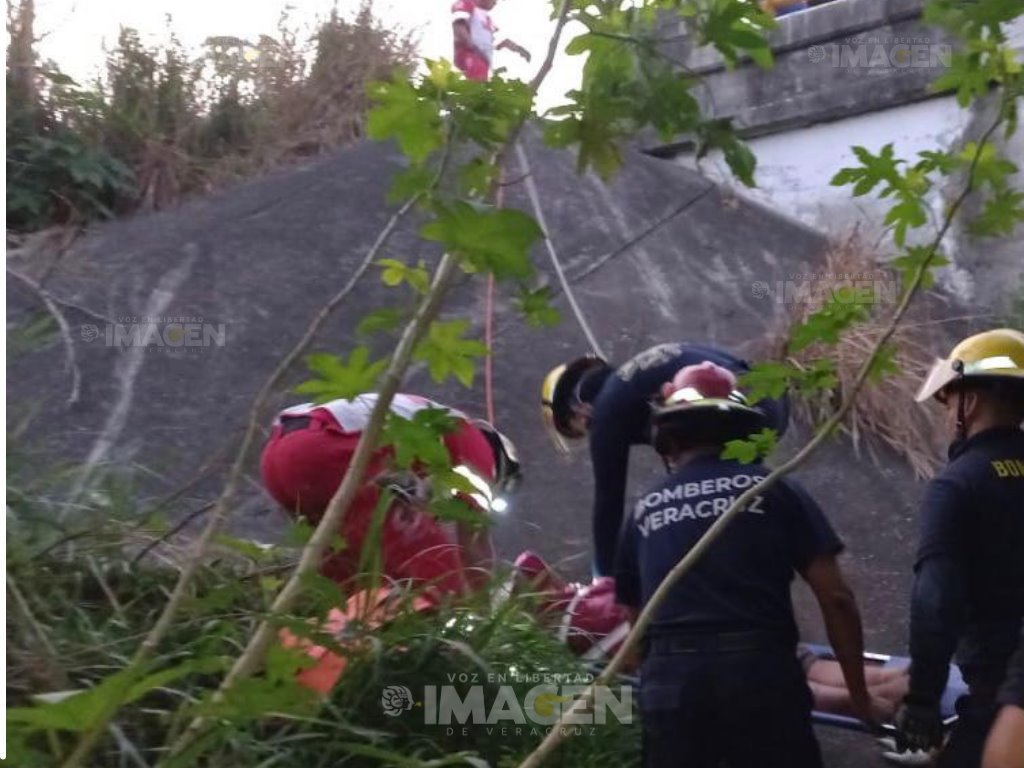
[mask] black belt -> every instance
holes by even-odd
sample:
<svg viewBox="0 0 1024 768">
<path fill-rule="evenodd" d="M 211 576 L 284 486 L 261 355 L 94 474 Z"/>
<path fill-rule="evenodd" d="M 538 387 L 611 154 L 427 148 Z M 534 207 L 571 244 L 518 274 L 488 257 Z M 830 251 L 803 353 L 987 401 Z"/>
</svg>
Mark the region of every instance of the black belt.
<svg viewBox="0 0 1024 768">
<path fill-rule="evenodd" d="M 651 637 L 647 642 L 647 654 L 652 655 L 662 655 L 696 653 L 733 653 L 772 649 L 785 649 L 793 645 L 779 633 L 767 631 L 745 631 L 741 632 L 686 634 L 668 634 Z"/>
<path fill-rule="evenodd" d="M 310 416 L 296 416 L 294 417 L 286 417 L 282 418 L 281 427 L 281 435 L 308 428 L 311 424 L 313 420 Z"/>
</svg>

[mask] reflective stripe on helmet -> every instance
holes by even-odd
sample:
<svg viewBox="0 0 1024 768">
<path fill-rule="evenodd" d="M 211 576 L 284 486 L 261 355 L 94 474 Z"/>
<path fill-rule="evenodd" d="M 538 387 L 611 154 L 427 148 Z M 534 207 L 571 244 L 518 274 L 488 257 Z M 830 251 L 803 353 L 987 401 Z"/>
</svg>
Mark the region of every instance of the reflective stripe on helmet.
<svg viewBox="0 0 1024 768">
<path fill-rule="evenodd" d="M 983 371 L 1006 370 L 1016 370 L 1020 368 L 1010 356 L 998 356 L 996 357 L 991 357 L 964 364 L 964 374 L 966 375 Z"/>
<path fill-rule="evenodd" d="M 466 465 L 459 465 L 453 468 L 454 472 L 466 478 L 474 488 L 476 492 L 469 494 L 471 499 L 481 507 L 486 510 L 490 510 L 493 502 L 493 494 L 490 483 L 483 477 L 471 468 Z"/>
<path fill-rule="evenodd" d="M 700 391 L 693 387 L 685 387 L 675 390 L 664 402 L 664 406 L 670 406 L 685 403 L 718 402 L 723 398 L 713 398 L 703 395 Z M 747 405 L 747 399 L 741 392 L 734 390 L 729 394 L 728 401 L 743 405 Z"/>
</svg>

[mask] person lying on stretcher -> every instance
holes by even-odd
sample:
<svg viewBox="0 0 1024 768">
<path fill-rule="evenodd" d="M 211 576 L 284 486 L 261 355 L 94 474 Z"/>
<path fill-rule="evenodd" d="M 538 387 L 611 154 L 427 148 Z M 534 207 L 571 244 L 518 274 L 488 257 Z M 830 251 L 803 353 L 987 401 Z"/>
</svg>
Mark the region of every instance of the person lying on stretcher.
<svg viewBox="0 0 1024 768">
<path fill-rule="evenodd" d="M 625 639 L 632 617 L 630 610 L 614 601 L 614 579 L 600 576 L 587 585 L 568 583 L 562 578 L 535 553 L 526 551 L 515 560 L 516 587 L 521 592 L 532 593 L 537 599 L 540 612 L 576 654 L 593 661 L 610 660 Z M 807 645 L 799 644 L 796 651 L 814 699 L 814 709 L 819 712 L 852 717 L 856 714 L 838 662 L 820 657 Z M 874 711 L 883 720 L 890 720 L 908 688 L 907 668 L 878 667 L 865 665 L 865 676 Z"/>
</svg>

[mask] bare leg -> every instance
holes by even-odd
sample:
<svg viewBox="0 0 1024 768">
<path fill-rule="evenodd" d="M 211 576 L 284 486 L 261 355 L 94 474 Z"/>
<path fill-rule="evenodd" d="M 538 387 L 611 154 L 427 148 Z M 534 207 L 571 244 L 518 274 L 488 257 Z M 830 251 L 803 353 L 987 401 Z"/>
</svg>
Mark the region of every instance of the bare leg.
<svg viewBox="0 0 1024 768">
<path fill-rule="evenodd" d="M 820 711 L 849 716 L 856 716 L 852 708 L 849 695 L 841 669 L 837 662 L 826 660 L 818 660 L 813 663 L 807 673 L 808 684 L 814 696 L 815 708 Z M 889 669 L 877 667 L 867 667 L 865 671 L 873 708 L 877 716 L 883 720 L 891 720 L 898 703 L 906 693 L 908 686 L 908 679 L 905 669 Z"/>
<path fill-rule="evenodd" d="M 820 684 L 838 687 L 845 687 L 845 682 L 840 665 L 836 661 L 819 659 L 812 664 L 807 674 L 808 679 Z M 887 684 L 907 676 L 907 668 L 884 667 L 873 665 L 865 665 L 865 678 L 869 687 Z"/>
</svg>

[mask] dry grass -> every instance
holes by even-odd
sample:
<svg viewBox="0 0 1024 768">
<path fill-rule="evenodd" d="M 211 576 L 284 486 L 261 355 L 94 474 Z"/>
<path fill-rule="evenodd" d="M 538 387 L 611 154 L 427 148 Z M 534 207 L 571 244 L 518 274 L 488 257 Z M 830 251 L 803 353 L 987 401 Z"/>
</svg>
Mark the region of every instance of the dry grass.
<svg viewBox="0 0 1024 768">
<path fill-rule="evenodd" d="M 942 461 L 944 441 L 939 411 L 931 405 L 921 406 L 914 402 L 915 393 L 940 350 L 948 345 L 942 327 L 944 319 L 934 320 L 924 317 L 925 311 L 918 307 L 897 331 L 890 342 L 899 371 L 864 386 L 841 428 L 851 439 L 858 456 L 865 452 L 877 463 L 886 460 L 885 452 L 890 451 L 905 460 L 918 478 L 930 478 Z M 841 275 L 851 275 L 851 280 L 877 280 L 882 286 L 867 321 L 844 333 L 836 346 L 812 345 L 794 354 L 785 354 L 785 344 L 791 330 L 819 308 L 814 301 L 794 303 L 783 328 L 773 335 L 774 357 L 803 368 L 822 358 L 835 360 L 838 383 L 836 389 L 808 398 L 796 396 L 794 404 L 796 418 L 806 424 L 819 424 L 832 413 L 852 386 L 858 371 L 885 330 L 896 296 L 886 290 L 898 279 L 893 271 L 880 267 L 874 252 L 855 234 L 845 241 L 832 246 L 827 253 L 822 271 L 829 282 L 842 281 Z"/>
</svg>

